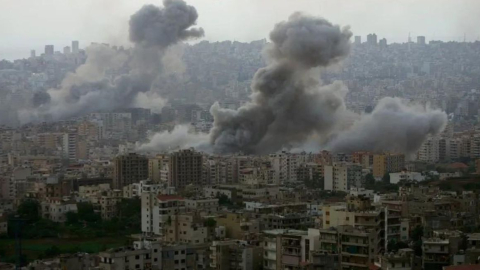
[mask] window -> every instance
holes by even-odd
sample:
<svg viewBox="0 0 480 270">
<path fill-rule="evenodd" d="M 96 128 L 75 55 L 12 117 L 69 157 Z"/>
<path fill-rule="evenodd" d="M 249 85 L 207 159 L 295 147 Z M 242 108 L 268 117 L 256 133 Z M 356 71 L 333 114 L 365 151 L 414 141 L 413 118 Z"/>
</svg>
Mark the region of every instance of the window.
<svg viewBox="0 0 480 270">
<path fill-rule="evenodd" d="M 137 260 L 140 258 L 139 255 L 136 255 L 135 258 Z"/>
</svg>

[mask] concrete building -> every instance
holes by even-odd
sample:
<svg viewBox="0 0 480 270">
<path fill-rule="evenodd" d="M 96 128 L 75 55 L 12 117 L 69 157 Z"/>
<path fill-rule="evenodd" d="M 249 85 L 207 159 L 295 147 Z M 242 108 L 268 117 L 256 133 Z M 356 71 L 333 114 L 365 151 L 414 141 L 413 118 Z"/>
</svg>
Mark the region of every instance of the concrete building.
<svg viewBox="0 0 480 270">
<path fill-rule="evenodd" d="M 108 191 L 104 191 L 102 195 L 99 199 L 101 214 L 102 219 L 107 220 L 111 219 L 117 216 L 117 204 L 121 201 L 123 197 L 122 195 L 123 195 L 121 190 L 106 190 Z"/>
<path fill-rule="evenodd" d="M 375 34 L 368 34 L 367 37 L 367 44 L 371 46 L 376 46 L 377 44 L 377 35 Z"/>
<path fill-rule="evenodd" d="M 373 176 L 376 178 L 381 178 L 387 173 L 401 172 L 405 166 L 405 155 L 403 154 L 383 153 L 385 154 L 375 154 L 373 158 Z"/>
<path fill-rule="evenodd" d="M 132 269 L 146 270 L 149 269 L 183 269 L 187 270 L 208 269 L 209 263 L 209 245 L 162 244 L 161 242 L 151 241 L 138 241 L 134 242 L 134 247 L 128 247 L 112 249 L 99 253 L 100 259 L 100 268 L 107 270 Z"/>
<path fill-rule="evenodd" d="M 161 175 L 162 170 L 165 170 L 168 165 L 169 160 L 169 156 L 167 155 L 157 155 L 156 157 L 152 158 L 149 159 L 148 164 L 148 178 L 154 182 L 159 184 L 162 180 L 162 173 Z"/>
<path fill-rule="evenodd" d="M 212 213 L 216 213 L 219 209 L 218 199 L 216 198 L 194 198 L 192 199 L 186 199 L 185 202 L 185 206 L 187 210 L 198 211 L 199 211 L 210 214 Z"/>
<path fill-rule="evenodd" d="M 54 45 L 45 45 L 45 55 L 52 56 L 53 56 L 54 52 Z"/>
<path fill-rule="evenodd" d="M 210 247 L 210 268 L 217 270 L 258 270 L 263 269 L 263 248 L 255 245 L 250 245 L 247 241 L 233 240 L 226 240 L 222 241 L 213 241 Z"/>
<path fill-rule="evenodd" d="M 66 213 L 71 212 L 77 212 L 77 207 L 76 202 L 72 201 L 66 201 L 59 198 L 50 198 L 41 202 L 41 213 L 43 218 L 49 219 L 52 221 L 62 223 L 66 221 Z"/>
<path fill-rule="evenodd" d="M 409 270 L 413 269 L 414 265 L 414 254 L 413 250 L 409 248 L 404 248 L 406 249 L 401 249 L 394 253 L 386 253 L 379 256 L 379 260 L 375 262 L 376 266 L 386 270 Z"/>
<path fill-rule="evenodd" d="M 362 166 L 354 163 L 340 162 L 333 162 L 332 166 L 328 166 L 328 165 L 324 167 L 324 189 L 327 190 L 348 192 L 352 187 L 361 187 L 362 175 Z"/>
<path fill-rule="evenodd" d="M 276 229 L 278 230 L 270 230 L 264 231 L 263 247 L 264 251 L 263 262 L 263 269 L 270 269 L 274 270 L 285 269 L 301 269 L 302 266 L 302 262 L 306 261 L 306 256 L 309 256 L 310 242 L 307 231 Z"/>
<path fill-rule="evenodd" d="M 76 54 L 79 53 L 79 41 L 72 41 L 72 53 Z"/>
<path fill-rule="evenodd" d="M 424 142 L 417 153 L 417 159 L 420 161 L 431 163 L 435 163 L 439 161 L 440 159 L 440 138 L 435 137 L 431 137 L 427 139 Z"/>
<path fill-rule="evenodd" d="M 137 154 L 130 153 L 130 154 L 119 156 L 114 159 L 114 171 L 113 188 L 122 190 L 125 185 L 129 185 L 133 183 L 137 183 L 148 178 L 148 158 Z"/>
<path fill-rule="evenodd" d="M 66 133 L 63 135 L 62 148 L 64 158 L 70 159 L 71 160 L 75 160 L 77 157 L 77 143 L 78 137 L 77 133 L 72 131 L 73 132 Z"/>
<path fill-rule="evenodd" d="M 426 43 L 426 37 L 424 36 L 417 36 L 417 44 L 420 45 L 425 45 Z"/>
<path fill-rule="evenodd" d="M 425 178 L 425 176 L 418 172 L 415 172 L 403 171 L 401 172 L 393 173 L 389 173 L 390 177 L 390 183 L 395 184 L 396 184 L 401 181 L 423 181 Z"/>
<path fill-rule="evenodd" d="M 150 192 L 148 193 L 142 193 L 141 197 L 142 213 L 142 232 L 145 234 L 152 234 L 164 236 L 166 232 L 166 226 L 172 223 L 172 216 L 185 212 L 185 201 L 182 197 L 174 195 L 158 195 Z"/>
<path fill-rule="evenodd" d="M 361 36 L 355 36 L 354 44 L 359 45 L 362 43 L 361 40 Z"/>
<path fill-rule="evenodd" d="M 203 167 L 202 160 L 202 154 L 197 152 L 192 149 L 187 149 L 185 150 L 181 150 L 171 154 L 169 164 L 169 186 L 174 187 L 177 189 L 182 189 L 186 186 L 191 184 L 196 185 L 200 185 L 202 178 L 202 171 Z"/>
</svg>

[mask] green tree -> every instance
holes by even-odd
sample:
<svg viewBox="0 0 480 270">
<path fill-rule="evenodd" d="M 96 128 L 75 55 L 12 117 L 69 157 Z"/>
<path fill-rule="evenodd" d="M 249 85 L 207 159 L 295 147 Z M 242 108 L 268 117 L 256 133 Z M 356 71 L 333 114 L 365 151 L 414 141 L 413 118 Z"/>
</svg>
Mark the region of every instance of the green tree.
<svg viewBox="0 0 480 270">
<path fill-rule="evenodd" d="M 221 194 L 217 196 L 219 205 L 225 206 L 229 206 L 233 205 L 232 201 L 228 198 L 228 196 L 224 194 Z"/>
<path fill-rule="evenodd" d="M 368 189 L 374 189 L 376 182 L 376 181 L 372 173 L 369 173 L 365 175 L 365 187 Z"/>
<path fill-rule="evenodd" d="M 93 222 L 97 222 L 101 220 L 101 218 L 99 214 L 95 213 L 94 209 L 93 204 L 86 202 L 82 202 L 77 204 L 78 218 L 80 221 Z"/>
<path fill-rule="evenodd" d="M 382 178 L 382 182 L 385 184 L 390 184 L 390 173 L 388 172 L 386 172 Z"/>
<path fill-rule="evenodd" d="M 414 244 L 413 245 L 414 252 L 416 256 L 421 256 L 423 252 L 422 249 L 422 239 L 424 232 L 423 228 L 422 226 L 418 226 L 413 229 L 411 237 L 412 239 Z"/>
<path fill-rule="evenodd" d="M 26 199 L 21 202 L 17 210 L 17 214 L 22 218 L 26 219 L 28 223 L 32 223 L 37 221 L 41 218 L 40 213 L 40 205 L 38 201 L 30 199 Z"/>
<path fill-rule="evenodd" d="M 66 216 L 66 224 L 71 225 L 78 224 L 79 222 L 79 218 L 77 213 L 70 211 L 65 214 Z"/>
<path fill-rule="evenodd" d="M 208 227 L 209 228 L 213 228 L 215 227 L 217 222 L 216 221 L 214 218 L 208 217 L 210 218 L 205 219 L 204 222 L 204 226 Z"/>
</svg>

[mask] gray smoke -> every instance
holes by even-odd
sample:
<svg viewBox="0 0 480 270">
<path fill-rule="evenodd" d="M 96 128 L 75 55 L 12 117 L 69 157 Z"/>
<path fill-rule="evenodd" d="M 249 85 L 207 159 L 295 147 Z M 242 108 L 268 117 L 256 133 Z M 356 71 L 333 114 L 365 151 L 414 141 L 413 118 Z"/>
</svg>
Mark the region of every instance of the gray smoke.
<svg viewBox="0 0 480 270">
<path fill-rule="evenodd" d="M 270 34 L 271 43 L 265 50 L 269 65 L 257 71 L 253 79 L 251 101 L 237 110 L 224 109 L 215 103 L 211 108 L 211 112 L 214 117 L 214 125 L 210 134 L 210 142 L 215 152 L 222 153 L 269 153 L 284 149 L 301 149 L 312 145 L 312 140 L 335 152 L 347 152 L 359 150 L 372 151 L 394 151 L 410 154 L 417 150 L 429 135 L 438 135 L 444 128 L 446 123 L 446 115 L 442 112 L 403 104 L 399 98 L 383 98 L 371 114 L 359 115 L 346 109 L 344 99 L 347 89 L 342 83 L 336 82 L 330 85 L 322 85 L 318 78 L 320 69 L 337 63 L 349 54 L 351 33 L 348 28 L 341 28 L 323 19 L 310 17 L 297 13 L 290 17 L 288 21 L 277 24 Z"/>
<path fill-rule="evenodd" d="M 190 127 L 186 125 L 177 125 L 173 130 L 169 131 L 160 132 L 152 135 L 147 143 L 141 144 L 136 144 L 136 151 L 142 152 L 155 151 L 171 151 L 181 149 L 189 148 L 193 147 L 199 150 L 208 150 L 208 134 L 201 134 L 190 132 Z"/>
<path fill-rule="evenodd" d="M 164 8 L 161 9 L 153 5 L 144 5 L 138 12 L 131 16 L 130 24 L 130 40 L 135 43 L 147 47 L 151 47 L 155 46 L 163 49 L 180 41 L 186 39 L 203 37 L 204 33 L 202 28 L 197 29 L 189 27 L 195 24 L 198 17 L 197 11 L 194 7 L 186 5 L 185 1 L 177 0 L 164 0 Z"/>
<path fill-rule="evenodd" d="M 33 104 L 44 104 L 36 110 L 24 110 L 19 112 L 19 117 L 22 123 L 34 121 L 48 116 L 53 120 L 57 120 L 103 110 L 107 111 L 141 105 L 144 97 L 136 98 L 140 94 L 153 96 L 156 88 L 152 86 L 162 70 L 162 58 L 165 51 L 169 46 L 191 38 L 197 38 L 203 36 L 203 29 L 189 28 L 196 23 L 198 15 L 194 7 L 188 5 L 182 0 L 164 0 L 164 7 L 160 8 L 152 5 L 146 5 L 130 17 L 130 40 L 136 45 L 130 50 L 118 50 L 101 45 L 92 46 L 87 51 L 88 57 L 85 64 L 81 66 L 73 73 L 66 76 L 59 89 L 48 89 L 49 100 L 46 96 L 34 97 Z M 147 106 L 152 107 L 151 102 Z M 163 102 L 157 105 L 162 106 Z"/>
<path fill-rule="evenodd" d="M 277 24 L 270 34 L 271 43 L 265 50 L 269 62 L 268 66 L 257 71 L 252 82 L 252 92 L 251 101 L 237 110 L 221 109 L 218 104 L 212 105 L 211 112 L 214 117 L 214 125 L 210 135 L 210 140 L 216 152 L 223 153 L 228 153 L 241 151 L 247 153 L 269 153 L 303 142 L 314 133 L 328 135 L 334 128 L 338 120 L 346 110 L 344 100 L 346 89 L 341 83 L 321 86 L 317 67 L 324 67 L 337 63 L 346 57 L 350 49 L 350 38 L 352 34 L 348 28 L 341 28 L 323 19 L 306 16 L 295 12 L 288 21 Z"/>
<path fill-rule="evenodd" d="M 355 122 L 352 127 L 341 134 L 330 142 L 327 148 L 335 152 L 370 151 L 378 152 L 385 151 L 401 152 L 407 154 L 413 154 L 417 151 L 428 136 L 435 136 L 442 132 L 445 127 L 447 121 L 447 117 L 445 113 L 437 110 L 433 110 L 419 106 L 408 106 L 402 102 L 397 98 L 383 98 L 377 105 L 371 114 L 365 115 Z"/>
</svg>

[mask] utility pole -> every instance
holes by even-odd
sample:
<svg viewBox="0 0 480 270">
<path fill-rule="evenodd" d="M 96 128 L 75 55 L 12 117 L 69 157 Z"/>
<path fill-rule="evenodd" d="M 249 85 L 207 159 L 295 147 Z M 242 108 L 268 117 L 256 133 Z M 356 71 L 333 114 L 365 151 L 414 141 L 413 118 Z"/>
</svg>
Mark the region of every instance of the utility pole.
<svg viewBox="0 0 480 270">
<path fill-rule="evenodd" d="M 22 266 L 22 252 L 21 237 L 22 237 L 21 233 L 22 227 L 26 219 L 20 218 L 17 214 L 15 217 L 10 220 L 15 224 L 15 255 L 16 259 L 15 268 L 16 270 L 20 270 Z"/>
</svg>

